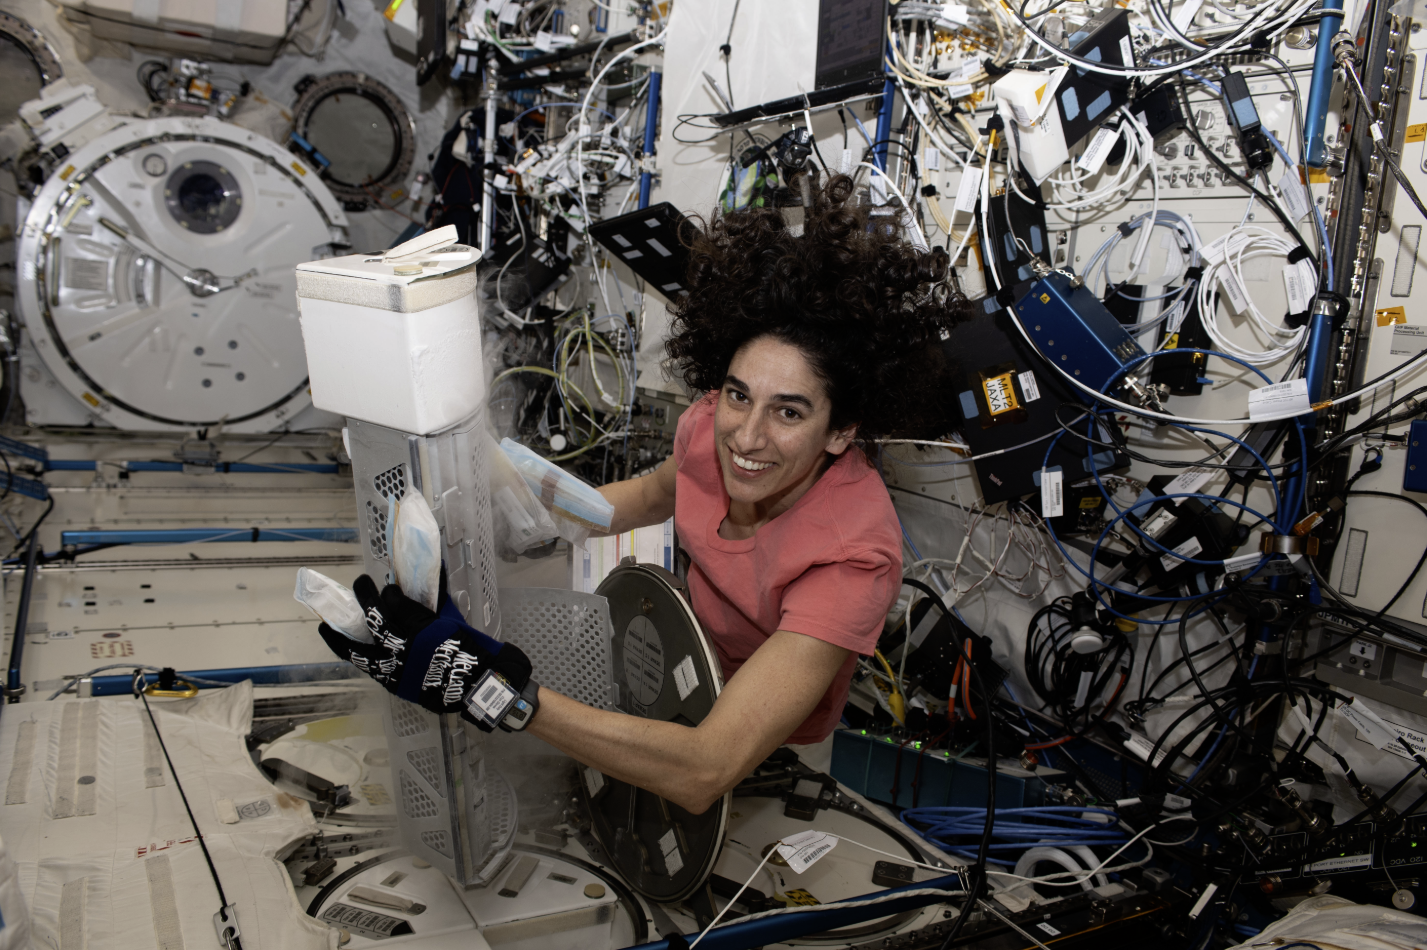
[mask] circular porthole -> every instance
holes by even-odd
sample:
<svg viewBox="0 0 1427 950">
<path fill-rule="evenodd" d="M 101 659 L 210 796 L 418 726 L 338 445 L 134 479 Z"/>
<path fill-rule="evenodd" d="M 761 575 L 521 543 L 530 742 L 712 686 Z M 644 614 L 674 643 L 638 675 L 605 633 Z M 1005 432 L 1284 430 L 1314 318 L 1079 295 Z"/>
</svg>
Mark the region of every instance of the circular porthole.
<svg viewBox="0 0 1427 950">
<path fill-rule="evenodd" d="M 171 216 L 184 229 L 201 234 L 214 234 L 232 225 L 241 211 L 242 195 L 239 184 L 227 168 L 210 161 L 184 162 L 170 177 L 165 188 L 165 204 Z"/>
<path fill-rule="evenodd" d="M 17 119 L 19 107 L 28 101 L 38 98 L 41 88 L 61 78 L 63 71 L 56 54 L 43 36 L 26 22 L 10 14 L 0 12 L 0 127 Z"/>
<path fill-rule="evenodd" d="M 294 148 L 316 167 L 325 182 L 348 210 L 360 210 L 383 201 L 383 196 L 404 187 L 415 155 L 415 126 L 410 112 L 390 88 L 358 72 L 339 72 L 320 78 L 308 77 L 296 86 L 299 96 L 294 106 Z"/>
</svg>

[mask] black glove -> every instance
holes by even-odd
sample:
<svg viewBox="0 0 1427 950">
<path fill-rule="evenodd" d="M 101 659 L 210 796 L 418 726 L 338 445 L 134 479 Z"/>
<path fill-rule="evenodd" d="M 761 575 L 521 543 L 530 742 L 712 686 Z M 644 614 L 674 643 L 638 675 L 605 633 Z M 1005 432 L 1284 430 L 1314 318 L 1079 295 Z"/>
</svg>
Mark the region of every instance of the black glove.
<svg viewBox="0 0 1427 950">
<path fill-rule="evenodd" d="M 363 671 L 395 695 L 437 713 L 455 712 L 487 732 L 510 711 L 522 727 L 533 713 L 533 695 L 521 699 L 522 692 L 534 692 L 530 662 L 517 646 L 497 641 L 467 625 L 442 587 L 439 614 L 406 596 L 395 583 L 378 592 L 373 580 L 364 574 L 355 581 L 352 589 L 362 607 L 375 642 L 370 644 L 353 640 L 322 622 L 318 631 L 333 652 Z"/>
</svg>

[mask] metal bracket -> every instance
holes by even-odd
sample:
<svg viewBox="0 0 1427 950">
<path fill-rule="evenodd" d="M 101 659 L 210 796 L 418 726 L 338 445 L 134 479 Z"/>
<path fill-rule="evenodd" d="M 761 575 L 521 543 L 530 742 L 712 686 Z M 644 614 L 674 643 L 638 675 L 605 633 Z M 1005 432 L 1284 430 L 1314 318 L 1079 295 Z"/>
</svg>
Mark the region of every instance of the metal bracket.
<svg viewBox="0 0 1427 950">
<path fill-rule="evenodd" d="M 227 904 L 221 910 L 213 915 L 213 921 L 219 942 L 227 950 L 241 950 L 240 931 L 238 924 L 235 904 Z"/>
<path fill-rule="evenodd" d="M 1264 554 L 1282 554 L 1286 555 L 1303 554 L 1313 556 L 1317 554 L 1319 546 L 1319 539 L 1313 536 L 1301 537 L 1290 535 L 1280 535 L 1266 532 L 1261 535 L 1260 552 Z"/>
</svg>

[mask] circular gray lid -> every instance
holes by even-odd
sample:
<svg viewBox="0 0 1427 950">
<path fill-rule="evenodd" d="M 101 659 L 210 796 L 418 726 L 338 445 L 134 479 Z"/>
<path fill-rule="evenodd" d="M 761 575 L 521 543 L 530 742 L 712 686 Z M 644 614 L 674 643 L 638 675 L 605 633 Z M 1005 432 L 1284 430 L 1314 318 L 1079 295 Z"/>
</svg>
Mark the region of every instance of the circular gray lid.
<svg viewBox="0 0 1427 950">
<path fill-rule="evenodd" d="M 718 658 L 683 595 L 683 582 L 664 569 L 648 565 L 625 564 L 611 572 L 595 593 L 607 598 L 614 631 L 613 656 L 621 712 L 695 727 L 709 712 L 723 685 Z M 669 904 L 689 897 L 707 880 L 723 844 L 732 795 L 726 794 L 703 814 L 695 815 L 651 793 L 606 776 L 591 796 L 591 783 L 581 783 L 591 815 L 594 834 L 608 861 L 641 896 Z"/>
</svg>

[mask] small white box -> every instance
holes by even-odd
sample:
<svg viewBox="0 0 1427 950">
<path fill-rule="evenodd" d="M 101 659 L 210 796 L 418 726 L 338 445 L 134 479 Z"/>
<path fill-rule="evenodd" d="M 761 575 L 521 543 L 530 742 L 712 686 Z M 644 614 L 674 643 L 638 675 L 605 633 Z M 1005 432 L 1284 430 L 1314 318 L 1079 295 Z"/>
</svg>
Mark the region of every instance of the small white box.
<svg viewBox="0 0 1427 950">
<path fill-rule="evenodd" d="M 1030 127 L 1018 123 L 1006 133 L 1016 135 L 1020 161 L 1037 185 L 1042 183 L 1070 158 L 1058 109 L 1050 108 Z"/>
<path fill-rule="evenodd" d="M 379 255 L 351 255 L 297 266 L 298 301 L 313 403 L 317 408 L 417 435 L 432 435 L 470 417 L 483 403 L 486 397 L 475 263 L 479 256 L 473 249 L 456 245 L 438 254 L 417 275 L 400 275 Z"/>
<path fill-rule="evenodd" d="M 996 81 L 992 86 L 996 100 L 1009 106 L 1012 118 L 1024 128 L 1035 124 L 1049 106 L 1065 71 L 1063 67 L 1050 72 L 1043 72 L 1020 69 L 1014 69 Z"/>
</svg>

